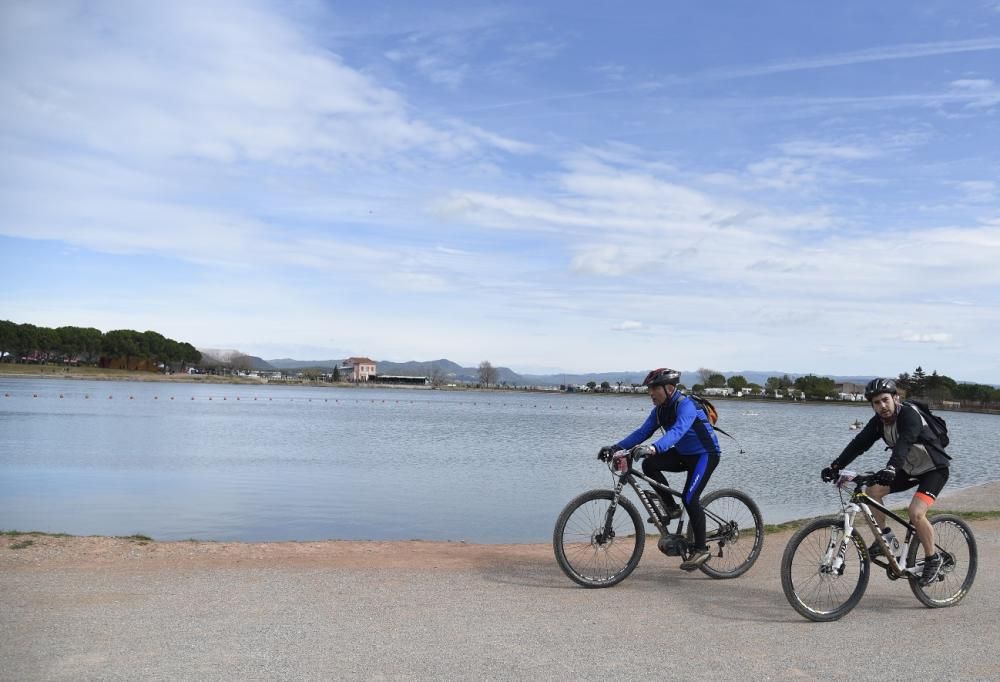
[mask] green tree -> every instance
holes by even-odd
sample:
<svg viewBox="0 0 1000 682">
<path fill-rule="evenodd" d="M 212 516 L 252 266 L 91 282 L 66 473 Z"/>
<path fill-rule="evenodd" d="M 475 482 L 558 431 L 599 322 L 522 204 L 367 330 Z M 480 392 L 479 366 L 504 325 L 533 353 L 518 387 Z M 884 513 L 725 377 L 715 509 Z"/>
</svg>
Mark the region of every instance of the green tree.
<svg viewBox="0 0 1000 682">
<path fill-rule="evenodd" d="M 71 326 L 66 326 L 55 329 L 60 338 L 60 349 L 66 360 L 79 360 L 89 364 L 95 362 L 101 351 L 102 333 L 94 328 L 86 328 Z"/>
<path fill-rule="evenodd" d="M 905 372 L 899 374 L 896 380 L 897 388 L 905 391 L 908 393 L 912 391 L 912 380 L 910 374 Z"/>
<path fill-rule="evenodd" d="M 913 395 L 920 396 L 924 396 L 924 391 L 926 379 L 925 373 L 921 366 L 918 366 L 914 371 L 910 383 L 910 391 Z"/>
<path fill-rule="evenodd" d="M 202 361 L 202 355 L 192 344 L 185 342 L 180 343 L 182 355 L 181 362 L 186 366 L 197 365 Z"/>
<path fill-rule="evenodd" d="M 743 390 L 748 386 L 748 382 L 746 378 L 741 375 L 733 375 L 726 380 L 726 385 L 733 390 L 738 392 Z"/>
<path fill-rule="evenodd" d="M 18 361 L 23 358 L 32 354 L 38 348 L 38 327 L 30 324 L 19 324 L 17 327 L 15 343 L 15 354 Z"/>
<path fill-rule="evenodd" d="M 707 382 L 707 386 L 711 388 L 722 388 L 726 386 L 726 380 L 725 376 L 720 373 L 714 373 L 709 376 Z"/>
<path fill-rule="evenodd" d="M 610 383 L 607 381 L 603 381 L 601 384 L 601 388 L 602 392 L 609 392 L 610 390 Z"/>
<path fill-rule="evenodd" d="M 123 358 L 125 362 L 125 367 L 128 368 L 133 360 L 140 356 L 145 351 L 142 347 L 142 336 L 134 330 L 113 330 L 105 333 L 102 344 L 102 353 L 111 358 Z"/>
<path fill-rule="evenodd" d="M 923 395 L 933 400 L 939 401 L 951 399 L 957 389 L 957 383 L 950 377 L 943 375 L 939 375 L 935 369 L 930 376 L 925 378 Z"/>
<path fill-rule="evenodd" d="M 807 399 L 822 399 L 835 393 L 835 381 L 827 377 L 819 377 L 813 374 L 809 374 L 796 379 L 793 384 L 794 388 L 804 393 Z"/>
<path fill-rule="evenodd" d="M 588 381 L 586 385 L 592 392 L 596 387 L 597 385 L 595 381 L 590 381 L 589 382 Z"/>
<path fill-rule="evenodd" d="M 35 348 L 43 361 L 47 361 L 51 358 L 60 355 L 60 340 L 59 335 L 54 328 L 43 327 L 36 327 Z"/>
<path fill-rule="evenodd" d="M 11 321 L 7 320 L 0 320 L 0 361 L 3 361 L 4 358 L 15 353 L 18 343 L 18 325 Z"/>
</svg>

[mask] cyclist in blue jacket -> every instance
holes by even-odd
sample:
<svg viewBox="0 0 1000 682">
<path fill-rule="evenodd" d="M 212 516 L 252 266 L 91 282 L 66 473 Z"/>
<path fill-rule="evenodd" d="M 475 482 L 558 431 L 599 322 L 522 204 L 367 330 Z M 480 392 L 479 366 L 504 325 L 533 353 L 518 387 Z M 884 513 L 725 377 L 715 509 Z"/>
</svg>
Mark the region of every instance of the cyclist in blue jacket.
<svg viewBox="0 0 1000 682">
<path fill-rule="evenodd" d="M 700 497 L 720 459 L 720 448 L 713 428 L 706 415 L 695 402 L 677 390 L 681 372 L 665 368 L 651 370 L 642 384 L 647 387 L 654 406 L 644 423 L 627 437 L 615 444 L 602 448 L 598 457 L 604 457 L 619 450 L 630 449 L 634 461 L 642 461 L 642 470 L 645 475 L 665 485 L 669 485 L 663 471 L 687 471 L 687 478 L 683 492 L 683 503 L 688 512 L 694 537 L 693 555 L 680 566 L 685 570 L 694 570 L 711 557 L 705 541 L 705 516 L 700 503 Z M 681 512 L 673 497 L 660 495 L 669 518 L 678 518 Z M 640 445 L 654 434 L 658 427 L 665 431 L 660 438 L 651 444 Z"/>
</svg>

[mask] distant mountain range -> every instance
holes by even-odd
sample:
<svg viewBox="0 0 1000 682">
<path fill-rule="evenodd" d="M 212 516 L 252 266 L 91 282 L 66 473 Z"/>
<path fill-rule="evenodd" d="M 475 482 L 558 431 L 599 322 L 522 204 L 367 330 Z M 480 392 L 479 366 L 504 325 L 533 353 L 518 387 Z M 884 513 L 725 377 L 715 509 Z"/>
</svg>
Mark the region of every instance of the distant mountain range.
<svg viewBox="0 0 1000 682">
<path fill-rule="evenodd" d="M 623 384 L 640 384 L 648 372 L 641 370 L 596 373 L 532 374 L 519 374 L 506 367 L 495 367 L 498 383 L 519 386 L 531 385 L 544 386 L 556 386 L 565 384 L 584 385 L 592 380 L 599 385 L 605 381 L 615 386 L 619 381 Z M 445 358 L 431 361 L 412 361 L 400 363 L 388 361 L 376 361 L 378 373 L 384 375 L 413 376 L 429 376 L 436 370 L 442 373 L 449 382 L 464 383 L 477 383 L 479 379 L 478 367 L 464 367 Z M 254 370 L 287 370 L 300 371 L 311 368 L 329 371 L 343 364 L 344 359 L 314 360 L 307 361 L 284 358 L 267 360 L 254 356 L 246 355 Z M 720 371 L 724 376 L 742 375 L 748 382 L 764 385 L 769 377 L 787 375 L 794 380 L 803 374 L 779 371 L 742 370 L 738 371 Z M 229 362 L 234 356 L 245 355 L 235 350 L 209 349 L 199 349 L 203 355 L 221 364 Z M 863 384 L 873 377 L 867 376 L 838 376 L 828 377 L 839 383 L 848 382 Z M 683 371 L 681 382 L 690 387 L 702 380 L 697 371 Z"/>
</svg>

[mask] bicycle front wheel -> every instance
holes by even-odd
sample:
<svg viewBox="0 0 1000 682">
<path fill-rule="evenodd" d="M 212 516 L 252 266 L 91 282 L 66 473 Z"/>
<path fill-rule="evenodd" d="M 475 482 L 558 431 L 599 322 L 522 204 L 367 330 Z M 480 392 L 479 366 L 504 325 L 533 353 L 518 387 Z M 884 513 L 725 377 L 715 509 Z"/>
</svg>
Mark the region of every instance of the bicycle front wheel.
<svg viewBox="0 0 1000 682">
<path fill-rule="evenodd" d="M 862 538 L 856 530 L 852 533 L 840 569 L 834 571 L 831 565 L 843 539 L 843 520 L 839 517 L 816 519 L 799 529 L 788 542 L 784 551 L 781 564 L 781 577 L 783 590 L 788 601 L 799 614 L 812 621 L 831 621 L 839 619 L 855 607 L 863 595 L 870 577 L 870 561 Z"/>
<path fill-rule="evenodd" d="M 636 568 L 643 553 L 645 537 L 645 527 L 634 505 L 623 497 L 619 497 L 613 516 L 608 524 L 608 514 L 615 496 L 612 490 L 592 490 L 575 497 L 560 513 L 554 529 L 553 544 L 556 560 L 560 567 L 571 580 L 587 588 L 610 587 L 622 581 Z"/>
<path fill-rule="evenodd" d="M 720 489 L 702 498 L 701 503 L 706 519 L 706 540 L 712 555 L 699 569 L 711 578 L 728 579 L 738 577 L 750 569 L 759 556 L 762 549 L 764 538 L 762 518 L 759 509 L 753 500 L 743 492 L 733 489 Z"/>
<path fill-rule="evenodd" d="M 953 606 L 962 600 L 972 586 L 977 570 L 977 545 L 971 529 L 965 521 L 955 515 L 940 515 L 929 518 L 934 529 L 935 543 L 943 560 L 938 580 L 927 586 L 920 586 L 919 576 L 911 575 L 909 581 L 911 589 L 918 600 L 926 606 L 933 608 Z M 915 538 L 908 551 L 907 566 L 916 566 L 917 552 L 923 547 Z"/>
</svg>

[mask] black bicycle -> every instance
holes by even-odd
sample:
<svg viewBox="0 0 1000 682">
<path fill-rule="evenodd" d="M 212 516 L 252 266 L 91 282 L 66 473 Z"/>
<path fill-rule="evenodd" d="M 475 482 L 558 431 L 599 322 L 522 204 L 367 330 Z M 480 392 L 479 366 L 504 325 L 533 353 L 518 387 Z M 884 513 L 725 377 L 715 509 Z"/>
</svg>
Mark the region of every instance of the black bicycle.
<svg viewBox="0 0 1000 682">
<path fill-rule="evenodd" d="M 935 581 L 926 587 L 919 584 L 923 568 L 923 555 L 917 556 L 922 544 L 915 538 L 915 527 L 868 496 L 863 488 L 875 482 L 875 472 L 858 473 L 842 470 L 836 483 L 841 493 L 842 515 L 815 519 L 798 530 L 786 544 L 781 565 L 782 586 L 787 599 L 797 612 L 812 621 L 832 621 L 841 618 L 859 603 L 869 582 L 871 564 L 884 568 L 889 579 L 907 578 L 912 592 L 922 604 L 932 608 L 953 606 L 961 601 L 971 588 L 977 569 L 977 545 L 971 529 L 960 517 L 944 514 L 931 517 L 937 551 L 942 558 L 941 568 Z M 879 529 L 871 508 L 877 509 L 906 527 L 905 539 L 898 549 L 889 546 Z M 881 557 L 871 557 L 862 537 L 854 525 L 855 517 L 861 511 L 882 550 Z M 844 489 L 852 482 L 855 488 L 846 500 Z"/>
<path fill-rule="evenodd" d="M 589 588 L 610 587 L 624 580 L 638 565 L 644 550 L 646 530 L 641 514 L 623 492 L 626 484 L 634 491 L 650 521 L 659 531 L 658 549 L 666 555 L 689 559 L 693 552 L 693 534 L 684 512 L 678 519 L 673 533 L 668 530 L 670 522 L 655 491 L 638 485 L 643 480 L 656 490 L 682 499 L 682 493 L 663 485 L 632 468 L 632 458 L 624 451 L 620 451 L 606 460 L 615 484 L 613 489 L 594 489 L 581 494 L 568 503 L 556 521 L 553 537 L 555 557 L 560 567 L 572 581 Z M 763 543 L 763 524 L 759 508 L 748 495 L 736 489 L 720 489 L 702 497 L 701 502 L 706 518 L 706 541 L 713 555 L 698 568 L 712 578 L 725 579 L 739 577 L 752 566 L 760 554 Z"/>
</svg>

